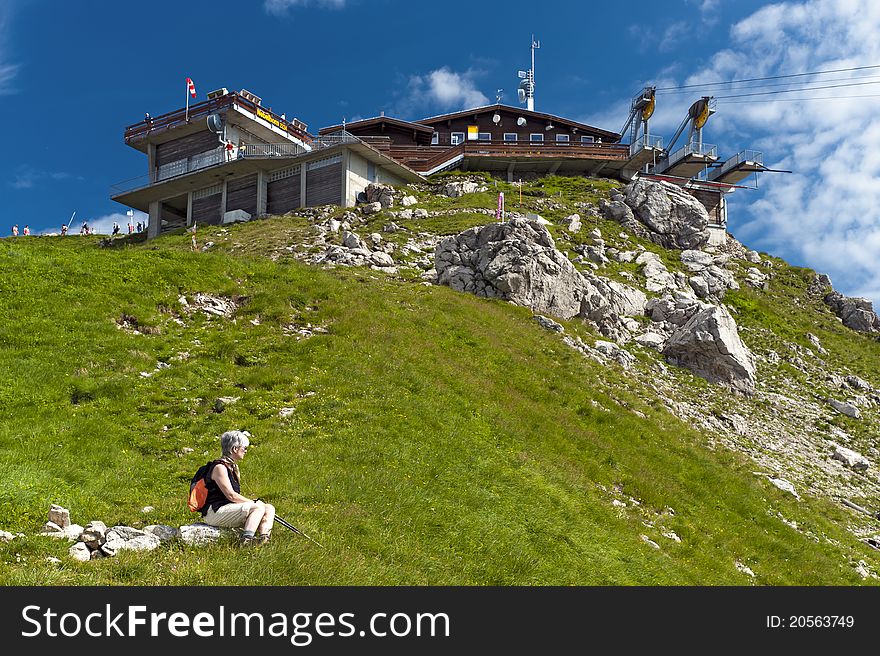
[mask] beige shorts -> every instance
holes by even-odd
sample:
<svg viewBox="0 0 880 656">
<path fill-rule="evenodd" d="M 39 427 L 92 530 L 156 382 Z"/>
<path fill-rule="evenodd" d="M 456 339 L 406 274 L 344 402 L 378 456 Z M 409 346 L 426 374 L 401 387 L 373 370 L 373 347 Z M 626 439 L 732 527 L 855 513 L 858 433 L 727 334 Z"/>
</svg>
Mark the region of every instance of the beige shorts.
<svg viewBox="0 0 880 656">
<path fill-rule="evenodd" d="M 209 525 L 222 528 L 235 528 L 244 526 L 249 513 L 253 507 L 254 503 L 253 501 L 238 503 L 230 503 L 220 507 L 216 511 L 212 508 L 209 509 L 203 521 Z"/>
</svg>

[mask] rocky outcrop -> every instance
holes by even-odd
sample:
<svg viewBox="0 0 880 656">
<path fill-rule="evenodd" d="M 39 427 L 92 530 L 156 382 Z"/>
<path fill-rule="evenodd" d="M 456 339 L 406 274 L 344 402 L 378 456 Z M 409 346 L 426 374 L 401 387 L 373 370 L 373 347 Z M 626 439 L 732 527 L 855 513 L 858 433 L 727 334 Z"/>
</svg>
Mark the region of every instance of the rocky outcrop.
<svg viewBox="0 0 880 656">
<path fill-rule="evenodd" d="M 699 249 L 709 242 L 709 219 L 707 211 L 697 199 L 679 187 L 670 183 L 637 179 L 625 188 L 623 194 L 612 195 L 612 201 L 599 203 L 605 217 L 617 222 L 639 235 L 669 249 Z"/>
<path fill-rule="evenodd" d="M 726 385 L 741 392 L 753 393 L 755 384 L 755 370 L 754 357 L 741 341 L 734 320 L 723 307 L 709 306 L 698 311 L 674 332 L 663 349 L 663 353 L 670 363 L 687 368 L 709 381 Z"/>
<path fill-rule="evenodd" d="M 468 180 L 458 180 L 448 182 L 441 188 L 440 193 L 445 196 L 452 198 L 460 197 L 466 194 L 484 191 L 488 190 L 486 186 L 477 182 Z"/>
<path fill-rule="evenodd" d="M 842 321 L 844 325 L 854 330 L 862 332 L 869 332 L 880 331 L 880 317 L 875 313 L 872 302 L 866 299 L 847 297 L 835 291 L 824 296 L 824 301 Z"/>
<path fill-rule="evenodd" d="M 393 186 L 386 184 L 370 183 L 363 191 L 367 204 L 380 203 L 380 209 L 392 207 L 395 191 Z"/>
<path fill-rule="evenodd" d="M 642 314 L 646 298 L 639 290 L 578 271 L 565 255 L 558 251 L 548 230 L 540 223 L 523 219 L 513 219 L 508 222 L 477 227 L 443 240 L 435 250 L 435 265 L 439 284 L 484 297 L 508 300 L 541 313 L 564 319 L 579 317 L 590 319 L 609 332 L 614 332 L 616 320 L 621 316 Z"/>
</svg>

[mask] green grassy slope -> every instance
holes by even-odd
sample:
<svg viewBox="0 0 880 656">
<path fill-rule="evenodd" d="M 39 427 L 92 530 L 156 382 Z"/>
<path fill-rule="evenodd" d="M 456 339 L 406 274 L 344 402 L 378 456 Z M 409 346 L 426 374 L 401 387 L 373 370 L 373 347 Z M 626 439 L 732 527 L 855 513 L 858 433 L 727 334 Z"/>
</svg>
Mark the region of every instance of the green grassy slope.
<svg viewBox="0 0 880 656">
<path fill-rule="evenodd" d="M 145 245 L 103 250 L 93 238 L 0 239 L 0 366 L 6 378 L 0 392 L 0 529 L 27 534 L 0 547 L 0 584 L 750 584 L 733 563 L 746 563 L 762 584 L 860 584 L 851 564 L 858 559 L 876 562 L 869 550 L 841 528 L 841 510 L 827 501 L 806 498 L 800 503 L 753 474 L 749 463 L 732 452 L 705 449 L 703 439 L 621 371 L 585 359 L 536 324 L 526 309 L 358 270 L 323 270 L 288 260 L 272 261 L 255 253 L 187 252 L 187 237 L 172 234 Z M 66 557 L 67 544 L 36 536 L 51 502 L 66 505 L 79 525 L 98 518 L 109 525 L 184 524 L 198 518 L 184 509 L 188 481 L 195 469 L 217 453 L 219 434 L 234 427 L 252 431 L 254 444 L 242 466 L 244 493 L 270 499 L 284 517 L 327 545 L 323 550 L 278 527 L 272 544 L 244 553 L 227 544 L 198 549 L 180 545 L 81 564 Z M 177 299 L 198 292 L 243 297 L 235 321 L 185 314 Z M 238 241 L 248 243 L 272 226 L 276 233 L 295 219 L 276 219 L 231 227 Z M 283 329 L 286 325 L 325 325 L 329 333 L 298 340 Z M 145 334 L 135 334 L 116 325 L 123 314 L 135 318 Z M 778 511 L 820 539 L 812 540 L 779 521 Z M 241 397 L 220 414 L 211 407 L 218 396 Z M 588 328 L 571 321 L 567 331 L 588 336 Z M 745 314 L 751 303 L 744 292 L 737 304 Z M 277 416 L 282 407 L 296 408 L 288 419 Z M 63 558 L 61 566 L 45 562 L 50 554 Z"/>
</svg>

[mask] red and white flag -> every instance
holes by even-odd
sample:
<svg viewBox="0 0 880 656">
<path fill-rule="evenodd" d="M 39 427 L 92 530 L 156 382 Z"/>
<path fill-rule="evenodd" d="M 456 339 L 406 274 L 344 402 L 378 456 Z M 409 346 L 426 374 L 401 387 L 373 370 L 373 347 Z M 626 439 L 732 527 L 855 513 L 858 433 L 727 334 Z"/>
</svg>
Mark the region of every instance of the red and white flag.
<svg viewBox="0 0 880 656">
<path fill-rule="evenodd" d="M 187 87 L 191 97 L 195 98 L 196 97 L 196 93 L 195 86 L 191 78 L 186 78 Z"/>
</svg>

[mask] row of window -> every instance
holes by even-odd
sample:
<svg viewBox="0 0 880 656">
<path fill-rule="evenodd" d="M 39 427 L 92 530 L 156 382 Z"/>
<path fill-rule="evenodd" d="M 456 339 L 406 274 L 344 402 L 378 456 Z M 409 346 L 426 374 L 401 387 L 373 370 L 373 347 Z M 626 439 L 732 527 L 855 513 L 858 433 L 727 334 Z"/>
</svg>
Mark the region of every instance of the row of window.
<svg viewBox="0 0 880 656">
<path fill-rule="evenodd" d="M 465 132 L 452 132 L 450 136 L 450 145 L 457 145 L 465 141 Z M 534 143 L 539 143 L 544 142 L 544 133 L 530 133 L 528 141 Z M 520 135 L 517 133 L 503 133 L 503 140 L 506 142 L 516 142 L 520 140 Z M 556 134 L 555 139 L 557 143 L 570 143 L 570 135 L 566 134 Z M 479 132 L 477 141 L 491 141 L 491 133 L 487 132 Z M 594 143 L 595 140 L 593 136 L 581 135 L 580 140 L 581 144 Z M 439 144 L 439 133 L 434 132 L 431 143 L 435 145 Z"/>
</svg>

